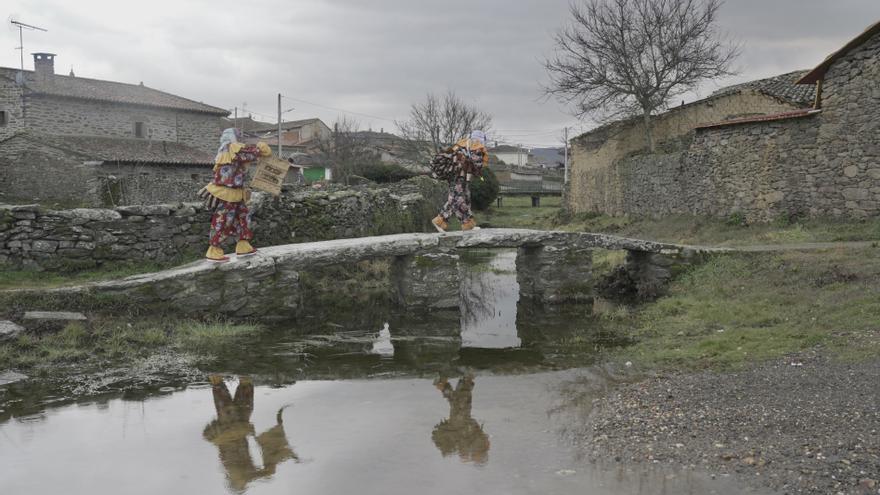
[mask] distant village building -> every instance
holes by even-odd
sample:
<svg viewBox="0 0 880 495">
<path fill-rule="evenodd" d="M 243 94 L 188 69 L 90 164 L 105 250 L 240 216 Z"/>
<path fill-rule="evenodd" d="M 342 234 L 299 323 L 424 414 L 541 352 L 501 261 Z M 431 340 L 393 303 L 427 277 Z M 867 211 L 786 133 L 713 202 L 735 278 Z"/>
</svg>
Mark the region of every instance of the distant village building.
<svg viewBox="0 0 880 495">
<path fill-rule="evenodd" d="M 312 118 L 294 121 L 281 122 L 281 141 L 283 158 L 289 158 L 289 154 L 296 153 L 311 153 L 319 149 L 322 140 L 329 140 L 332 136 L 332 131 L 324 122 L 317 118 Z M 277 154 L 279 127 L 278 123 L 267 123 L 252 121 L 256 125 L 252 128 L 248 124 L 243 130 L 248 137 L 246 141 L 250 143 L 255 143 L 259 141 L 264 141 L 272 148 L 273 152 Z"/>
<path fill-rule="evenodd" d="M 507 145 L 497 145 L 489 149 L 489 153 L 495 155 L 499 160 L 504 162 L 505 164 L 517 166 L 528 166 L 530 154 L 528 149 L 522 147 Z"/>
<path fill-rule="evenodd" d="M 229 113 L 225 110 L 138 84 L 128 84 L 59 74 L 54 71 L 54 53 L 34 53 L 34 71 L 0 67 L 0 202 L 40 202 L 74 206 L 150 203 L 194 198 L 196 192 L 209 178 L 222 124 L 221 118 Z"/>
<path fill-rule="evenodd" d="M 766 221 L 782 217 L 840 217 L 861 218 L 880 215 L 880 75 L 880 21 L 864 31 L 809 72 L 801 71 L 725 88 L 704 99 L 672 109 L 655 118 L 656 153 L 647 151 L 642 127 L 633 121 L 617 122 L 573 138 L 570 187 L 565 206 L 572 211 L 641 215 L 689 214 L 744 218 L 749 221 Z"/>
</svg>

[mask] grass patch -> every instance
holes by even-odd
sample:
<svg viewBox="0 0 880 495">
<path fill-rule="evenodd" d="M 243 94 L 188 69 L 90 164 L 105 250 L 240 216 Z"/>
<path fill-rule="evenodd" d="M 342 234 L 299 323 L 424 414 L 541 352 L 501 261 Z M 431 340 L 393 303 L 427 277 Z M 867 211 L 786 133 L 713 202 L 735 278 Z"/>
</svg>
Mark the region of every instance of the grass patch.
<svg viewBox="0 0 880 495">
<path fill-rule="evenodd" d="M 49 271 L 19 270 L 6 270 L 0 271 L 0 290 L 14 289 L 49 288 L 77 285 L 96 281 L 117 279 L 135 275 L 159 271 L 171 268 L 198 259 L 197 255 L 189 255 L 162 262 L 149 261 L 133 262 L 117 262 L 107 263 L 98 267 L 83 269 L 78 269 L 72 266 L 62 266 L 57 269 Z"/>
<path fill-rule="evenodd" d="M 724 246 L 800 243 L 809 242 L 880 241 L 880 218 L 860 220 L 842 219 L 803 219 L 782 217 L 772 222 L 757 224 L 748 224 L 742 216 L 734 215 L 727 218 L 714 218 L 685 215 L 672 215 L 657 219 L 587 213 L 568 215 L 561 210 L 559 197 L 542 198 L 542 207 L 532 208 L 530 197 L 507 197 L 502 208 L 494 206 L 478 215 L 480 224 L 493 227 L 546 229 L 603 233 L 675 243 L 715 245 Z"/>
<path fill-rule="evenodd" d="M 503 197 L 503 207 L 492 206 L 485 211 L 476 213 L 478 223 L 482 226 L 514 228 L 550 229 L 554 220 L 557 216 L 561 206 L 561 197 L 541 197 L 541 207 L 531 207 L 531 197 L 525 196 Z"/>
<path fill-rule="evenodd" d="M 185 320 L 168 322 L 159 320 L 127 322 L 125 318 L 84 323 L 78 322 L 67 323 L 59 332 L 27 333 L 11 342 L 0 343 L 0 369 L 16 369 L 27 370 L 34 367 L 51 365 L 92 364 L 97 366 L 110 362 L 129 363 L 134 360 L 162 352 L 179 351 L 206 358 L 226 346 L 232 345 L 261 331 L 262 327 L 255 324 L 220 321 L 204 322 Z"/>
<path fill-rule="evenodd" d="M 675 215 L 657 219 L 643 219 L 627 217 L 612 217 L 605 215 L 583 214 L 569 217 L 559 213 L 553 220 L 552 228 L 561 230 L 609 233 L 623 236 L 686 244 L 730 246 L 774 244 L 791 244 L 813 242 L 871 241 L 880 240 L 880 218 L 861 220 L 824 219 L 781 221 L 762 224 L 745 224 L 730 220 L 682 215 Z"/>
<path fill-rule="evenodd" d="M 626 258 L 626 250 L 611 250 L 597 249 L 593 251 L 592 268 L 593 278 L 597 280 L 613 272 L 619 266 L 625 264 Z"/>
<path fill-rule="evenodd" d="M 629 335 L 637 344 L 619 352 L 621 358 L 636 361 L 645 366 L 663 368 L 723 368 L 736 367 L 752 361 L 769 359 L 820 347 L 840 359 L 880 358 L 880 249 L 742 256 L 720 256 L 692 269 L 672 284 L 669 295 L 633 314 Z"/>
</svg>

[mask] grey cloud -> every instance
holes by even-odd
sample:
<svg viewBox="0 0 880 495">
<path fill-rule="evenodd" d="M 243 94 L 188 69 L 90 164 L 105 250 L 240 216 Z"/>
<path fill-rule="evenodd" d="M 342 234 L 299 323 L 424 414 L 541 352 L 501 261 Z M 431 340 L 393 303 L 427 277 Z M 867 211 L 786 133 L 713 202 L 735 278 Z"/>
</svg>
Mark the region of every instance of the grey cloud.
<svg viewBox="0 0 880 495">
<path fill-rule="evenodd" d="M 25 21 L 45 25 L 51 32 L 26 35 L 27 52 L 46 49 L 59 53 L 59 72 L 73 65 L 78 75 L 145 84 L 228 109 L 245 103 L 262 118 L 274 118 L 277 92 L 314 103 L 392 119 L 405 117 L 410 104 L 423 98 L 425 93 L 450 89 L 494 115 L 496 129 L 507 130 L 501 138 L 535 144 L 558 142 L 561 127 L 575 123 L 555 101 L 542 100 L 540 84 L 547 79 L 540 62 L 553 52 L 552 34 L 568 22 L 567 0 L 448 0 L 444 2 L 403 0 L 323 0 L 201 1 L 105 2 L 97 0 L 12 0 L 9 10 L 19 12 Z M 832 3 L 819 0 L 728 0 L 721 14 L 720 27 L 743 44 L 742 73 L 726 81 L 709 82 L 692 98 L 729 83 L 811 67 L 878 17 L 877 0 L 853 0 Z M 287 118 L 320 117 L 331 123 L 339 112 L 289 100 L 284 108 L 297 107 Z M 0 66 L 18 66 L 17 54 L 11 50 L 0 51 Z M 392 122 L 354 115 L 365 126 L 393 128 Z M 14 32 L 0 29 L 0 43 L 10 48 L 18 43 Z"/>
</svg>

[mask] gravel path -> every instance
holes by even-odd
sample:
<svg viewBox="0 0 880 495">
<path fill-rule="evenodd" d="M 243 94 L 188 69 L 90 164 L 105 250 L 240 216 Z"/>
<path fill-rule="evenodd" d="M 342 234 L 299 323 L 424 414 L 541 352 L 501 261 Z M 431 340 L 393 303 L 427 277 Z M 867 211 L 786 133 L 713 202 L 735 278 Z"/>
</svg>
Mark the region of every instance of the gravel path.
<svg viewBox="0 0 880 495">
<path fill-rule="evenodd" d="M 880 494 L 880 360 L 856 364 L 832 363 L 820 357 L 797 357 L 739 372 L 683 374 L 656 378 L 621 386 L 594 404 L 591 426 L 586 433 L 586 453 L 593 461 L 646 462 L 679 465 L 710 472 L 719 476 L 731 476 L 754 488 L 769 488 L 785 494 Z"/>
</svg>

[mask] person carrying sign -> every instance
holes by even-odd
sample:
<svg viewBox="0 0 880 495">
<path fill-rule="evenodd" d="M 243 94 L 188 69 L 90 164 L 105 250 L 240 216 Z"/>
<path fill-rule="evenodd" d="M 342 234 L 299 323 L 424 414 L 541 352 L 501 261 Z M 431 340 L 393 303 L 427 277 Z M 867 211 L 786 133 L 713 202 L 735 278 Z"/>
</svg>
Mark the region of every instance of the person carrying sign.
<svg viewBox="0 0 880 495">
<path fill-rule="evenodd" d="M 228 238 L 233 237 L 237 240 L 235 250 L 236 256 L 245 256 L 253 254 L 257 251 L 250 243 L 254 236 L 252 226 L 251 214 L 247 206 L 249 192 L 245 185 L 248 165 L 260 158 L 270 156 L 272 152 L 266 143 L 261 142 L 255 145 L 249 145 L 239 142 L 241 135 L 237 128 L 227 128 L 221 135 L 219 148 L 215 160 L 212 182 L 199 191 L 199 196 L 204 200 L 207 207 L 213 211 L 212 215 L 208 250 L 206 254 L 206 259 L 213 262 L 224 262 L 229 261 L 221 246 Z"/>
<path fill-rule="evenodd" d="M 447 162 L 445 177 L 449 182 L 448 199 L 432 222 L 435 228 L 440 232 L 445 232 L 448 228 L 448 219 L 454 215 L 460 220 L 462 230 L 471 230 L 478 228 L 474 219 L 471 207 L 471 200 L 469 184 L 474 177 L 480 178 L 483 166 L 488 163 L 488 153 L 485 147 L 486 136 L 483 131 L 475 130 L 469 136 L 458 141 L 454 146 L 435 157 L 432 163 L 432 168 L 438 170 L 437 166 Z"/>
</svg>

